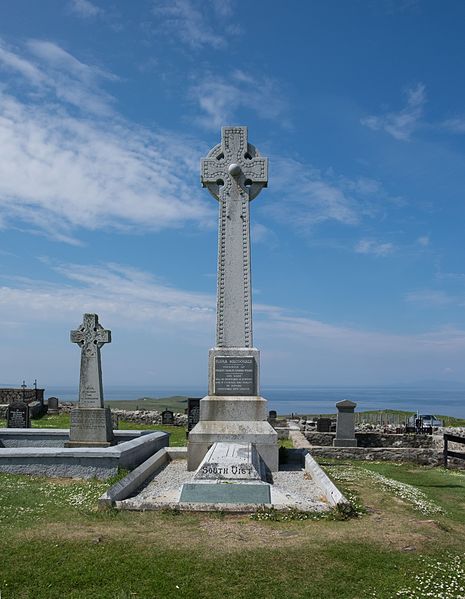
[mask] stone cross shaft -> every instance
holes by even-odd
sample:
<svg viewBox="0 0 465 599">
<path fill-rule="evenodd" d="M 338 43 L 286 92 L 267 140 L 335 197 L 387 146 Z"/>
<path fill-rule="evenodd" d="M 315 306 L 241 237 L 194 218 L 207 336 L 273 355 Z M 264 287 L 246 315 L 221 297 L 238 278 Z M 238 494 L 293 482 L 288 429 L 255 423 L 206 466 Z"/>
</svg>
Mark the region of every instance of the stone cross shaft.
<svg viewBox="0 0 465 599">
<path fill-rule="evenodd" d="M 250 233 L 249 202 L 255 198 L 268 181 L 268 159 L 261 156 L 254 146 L 248 143 L 246 127 L 222 127 L 221 144 L 215 146 L 201 162 L 201 182 L 219 202 L 218 269 L 216 347 L 236 347 L 249 348 L 253 346 L 252 323 L 250 256 Z"/>
<path fill-rule="evenodd" d="M 111 343 L 111 331 L 104 329 L 98 321 L 98 314 L 87 314 L 83 315 L 83 322 L 77 330 L 72 330 L 70 334 L 71 342 L 76 343 L 81 347 L 81 360 L 79 394 L 79 407 L 84 408 L 103 408 L 103 392 L 100 349 L 106 343 Z"/>
</svg>

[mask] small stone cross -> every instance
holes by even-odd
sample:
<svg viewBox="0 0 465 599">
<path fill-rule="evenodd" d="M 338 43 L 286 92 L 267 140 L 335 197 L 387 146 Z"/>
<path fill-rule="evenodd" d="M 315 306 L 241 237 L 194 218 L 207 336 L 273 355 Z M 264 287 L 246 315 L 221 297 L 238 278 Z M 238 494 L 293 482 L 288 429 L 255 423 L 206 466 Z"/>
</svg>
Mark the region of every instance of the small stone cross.
<svg viewBox="0 0 465 599">
<path fill-rule="evenodd" d="M 248 348 L 253 346 L 250 263 L 250 216 L 249 202 L 256 197 L 268 181 L 268 159 L 261 156 L 254 146 L 248 143 L 247 127 L 223 127 L 221 144 L 215 146 L 201 162 L 201 182 L 220 203 L 219 221 L 217 312 L 217 347 L 237 347 Z"/>
<path fill-rule="evenodd" d="M 79 407 L 103 407 L 103 393 L 100 350 L 103 345 L 111 342 L 111 331 L 104 329 L 98 321 L 98 315 L 86 313 L 83 317 L 83 322 L 77 330 L 72 330 L 70 334 L 71 342 L 76 343 L 81 347 L 81 360 L 79 394 Z"/>
</svg>

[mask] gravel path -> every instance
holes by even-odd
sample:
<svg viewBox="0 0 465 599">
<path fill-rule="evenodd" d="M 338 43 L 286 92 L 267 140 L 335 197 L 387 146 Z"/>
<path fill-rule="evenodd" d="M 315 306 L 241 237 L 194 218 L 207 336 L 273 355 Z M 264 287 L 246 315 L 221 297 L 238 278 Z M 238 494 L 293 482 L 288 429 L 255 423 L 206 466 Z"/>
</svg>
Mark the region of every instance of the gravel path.
<svg viewBox="0 0 465 599">
<path fill-rule="evenodd" d="M 172 461 L 155 476 L 136 496 L 116 503 L 118 507 L 125 509 L 151 509 L 169 504 L 174 507 L 179 500 L 182 484 L 193 480 L 194 472 L 188 472 L 186 459 L 177 459 Z M 273 473 L 273 484 L 271 488 L 272 505 L 278 508 L 290 507 L 305 511 L 320 511 L 329 509 L 328 505 L 321 496 L 320 490 L 302 469 L 290 466 L 288 469 Z"/>
</svg>

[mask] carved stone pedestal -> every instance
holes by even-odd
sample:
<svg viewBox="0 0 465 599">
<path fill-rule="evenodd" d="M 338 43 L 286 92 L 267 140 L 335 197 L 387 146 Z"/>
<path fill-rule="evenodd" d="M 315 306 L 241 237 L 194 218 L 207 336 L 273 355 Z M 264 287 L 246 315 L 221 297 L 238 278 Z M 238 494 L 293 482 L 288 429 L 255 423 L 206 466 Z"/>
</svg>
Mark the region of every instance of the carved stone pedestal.
<svg viewBox="0 0 465 599">
<path fill-rule="evenodd" d="M 109 407 L 99 408 L 82 408 L 78 407 L 71 410 L 70 441 L 65 443 L 65 447 L 107 447 L 114 444 L 114 439 L 112 425 L 111 411 Z"/>
</svg>

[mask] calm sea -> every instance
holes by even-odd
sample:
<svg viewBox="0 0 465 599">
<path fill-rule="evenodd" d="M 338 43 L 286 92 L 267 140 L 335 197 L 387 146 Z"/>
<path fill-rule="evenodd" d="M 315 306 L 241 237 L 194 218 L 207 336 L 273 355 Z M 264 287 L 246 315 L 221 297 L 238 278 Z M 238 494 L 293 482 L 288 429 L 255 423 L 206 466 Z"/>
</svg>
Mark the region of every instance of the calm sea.
<svg viewBox="0 0 465 599">
<path fill-rule="evenodd" d="M 269 402 L 269 409 L 273 409 L 282 414 L 296 413 L 301 415 L 335 413 L 335 403 L 343 399 L 349 399 L 357 403 L 357 411 L 385 409 L 395 409 L 453 416 L 465 418 L 465 387 L 450 388 L 410 387 L 405 386 L 399 387 L 323 387 L 311 386 L 301 387 L 279 386 L 272 387 L 262 386 L 262 394 Z M 204 387 L 157 387 L 141 386 L 119 387 L 105 386 L 105 400 L 133 400 L 144 397 L 166 397 L 176 395 L 195 397 L 202 397 L 207 393 Z M 64 386 L 60 387 L 46 387 L 46 397 L 56 396 L 65 401 L 77 399 L 77 387 Z"/>
</svg>

